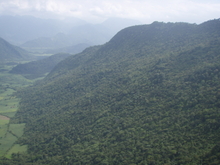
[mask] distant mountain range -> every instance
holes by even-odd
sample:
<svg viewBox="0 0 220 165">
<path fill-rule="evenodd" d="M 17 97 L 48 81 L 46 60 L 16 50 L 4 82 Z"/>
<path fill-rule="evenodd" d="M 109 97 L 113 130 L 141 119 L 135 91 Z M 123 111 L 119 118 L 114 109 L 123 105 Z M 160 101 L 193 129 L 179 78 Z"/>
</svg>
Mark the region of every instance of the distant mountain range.
<svg viewBox="0 0 220 165">
<path fill-rule="evenodd" d="M 67 58 L 56 65 L 52 71 L 41 81 L 17 94 L 21 98 L 20 107 L 14 118 L 10 119 L 10 123 L 26 123 L 23 136 L 19 139 L 18 144 L 28 146 L 28 152 L 14 154 L 11 160 L 3 159 L 2 164 L 64 164 L 117 165 L 138 164 L 142 165 L 181 164 L 209 164 L 216 165 L 220 164 L 220 110 L 220 46 L 220 22 L 218 18 L 198 25 L 185 23 L 169 23 L 155 22 L 149 25 L 134 26 L 126 28 L 117 33 L 110 41 L 103 45 L 88 48 L 81 53 Z"/>
<path fill-rule="evenodd" d="M 25 42 L 41 37 L 50 37 L 55 35 L 60 32 L 64 32 L 64 33 L 68 31 L 74 26 L 78 26 L 87 23 L 84 21 L 76 18 L 72 18 L 64 20 L 44 19 L 36 18 L 32 16 L 0 16 L 0 37 L 1 37 L 14 44 L 19 45 L 23 44 Z"/>
<path fill-rule="evenodd" d="M 32 16 L 0 16 L 0 37 L 1 37 L 12 43 L 32 51 L 40 52 L 44 52 L 49 50 L 73 46 L 84 43 L 89 45 L 93 45 L 102 44 L 106 42 L 121 29 L 129 26 L 133 25 L 142 24 L 138 21 L 127 19 L 115 18 L 111 18 L 107 20 L 100 24 L 92 24 L 76 18 L 71 18 L 63 20 L 45 19 L 36 18 Z"/>
<path fill-rule="evenodd" d="M 19 47 L 15 46 L 11 44 L 5 40 L 1 38 L 0 39 L 0 63 L 5 62 L 16 61 L 20 61 L 29 60 L 34 57 L 29 55 L 29 53 L 25 50 Z"/>
<path fill-rule="evenodd" d="M 31 41 L 29 41 L 21 45 L 21 47 L 28 49 L 40 49 L 45 50 L 65 47 L 85 43 L 89 45 L 96 45 L 103 44 L 113 37 L 117 32 L 123 28 L 133 25 L 141 24 L 140 23 L 140 22 L 128 19 L 112 18 L 111 18 L 100 24 L 85 24 L 77 26 L 72 27 L 68 32 L 69 33 L 59 33 L 55 35 L 52 37 L 43 37 L 35 39 Z"/>
</svg>

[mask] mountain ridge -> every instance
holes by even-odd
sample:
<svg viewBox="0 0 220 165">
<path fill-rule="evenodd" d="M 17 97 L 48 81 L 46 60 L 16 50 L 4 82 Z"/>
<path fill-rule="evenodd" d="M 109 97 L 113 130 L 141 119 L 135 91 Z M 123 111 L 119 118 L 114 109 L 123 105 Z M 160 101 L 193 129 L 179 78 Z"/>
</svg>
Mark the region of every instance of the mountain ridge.
<svg viewBox="0 0 220 165">
<path fill-rule="evenodd" d="M 206 22 L 202 24 L 198 25 L 185 23 L 167 23 L 167 24 L 160 22 L 155 22 L 149 25 L 139 25 L 126 28 L 117 33 L 108 43 L 104 44 L 104 46 L 99 49 L 95 56 L 99 56 L 102 55 L 102 52 L 111 51 L 113 46 L 115 52 L 117 49 L 121 50 L 121 48 L 126 49 L 128 49 L 123 52 L 124 53 L 118 52 L 117 57 L 126 53 L 126 51 L 132 51 L 132 49 L 140 49 L 139 54 L 140 57 L 141 55 L 142 48 L 146 53 L 152 53 L 159 54 L 157 49 L 155 53 L 154 51 L 155 47 L 159 47 L 160 50 L 162 55 L 166 54 L 167 53 L 162 50 L 168 47 L 165 45 L 168 44 L 172 46 L 173 47 L 170 47 L 168 51 L 172 53 L 176 53 L 173 51 L 179 51 L 179 45 L 182 44 L 175 41 L 181 37 L 183 37 L 181 42 L 186 42 L 182 45 L 187 45 L 187 49 L 185 49 L 185 51 L 189 50 L 193 47 L 198 46 L 203 46 L 204 43 L 209 44 L 209 40 L 206 42 L 205 40 L 201 41 L 200 38 L 200 31 L 204 31 L 203 30 L 202 26 L 206 24 Z M 174 39 L 171 35 L 168 34 L 175 31 L 171 30 L 172 26 L 179 26 L 183 28 L 183 29 L 191 27 L 191 31 L 190 34 L 187 34 L 187 39 L 184 38 L 184 33 L 181 33 L 182 29 L 176 28 L 175 32 L 177 36 L 176 35 Z M 166 31 L 166 33 L 163 38 L 163 40 L 160 40 L 158 36 L 161 35 L 159 31 L 161 30 L 156 27 L 161 25 L 165 25 L 160 27 L 170 29 L 170 31 Z M 195 43 L 192 39 L 193 45 L 191 48 L 187 43 L 190 39 L 190 35 L 193 34 L 197 37 L 197 41 Z M 155 28 L 156 29 L 155 33 L 155 37 L 154 34 L 153 36 L 150 30 Z M 199 32 L 197 33 L 194 32 L 196 25 Z M 65 61 L 70 63 L 71 64 L 66 64 L 66 66 L 71 65 L 72 60 L 68 60 L 70 61 Z M 204 38 L 206 38 L 211 34 L 205 34 Z M 157 44 L 158 45 L 156 45 L 151 41 L 156 40 Z M 139 31 L 143 31 L 140 35 Z M 214 29 L 214 30 L 218 29 L 218 27 Z M 216 40 L 218 37 L 220 36 L 216 36 Z M 171 38 L 168 41 L 167 38 Z M 126 36 L 125 38 L 122 36 Z M 183 47 L 180 49 L 184 49 Z M 181 26 L 183 25 L 184 27 Z M 67 68 L 70 69 L 72 68 Z"/>
<path fill-rule="evenodd" d="M 61 62 L 47 75 L 45 79 L 19 93 L 22 98 L 19 110 L 11 123 L 26 123 L 24 134 L 18 143 L 28 145 L 28 153 L 24 155 L 14 155 L 14 160 L 23 160 L 27 162 L 46 164 L 128 164 L 198 164 L 202 162 L 206 164 L 211 163 L 217 165 L 220 161 L 218 156 L 219 152 L 220 129 L 219 100 L 220 96 L 219 89 L 220 71 L 219 73 L 220 51 L 219 45 L 220 41 L 220 23 L 217 19 L 199 25 L 180 23 L 163 23 L 155 22 L 151 24 L 126 28 L 119 32 L 107 43 L 101 46 L 91 47 L 76 55 L 72 56 Z"/>
<path fill-rule="evenodd" d="M 1 62 L 14 61 L 19 61 L 24 60 L 31 59 L 31 57 L 27 51 L 19 47 L 13 45 L 8 42 L 2 38 L 0 38 L 0 58 Z"/>
</svg>

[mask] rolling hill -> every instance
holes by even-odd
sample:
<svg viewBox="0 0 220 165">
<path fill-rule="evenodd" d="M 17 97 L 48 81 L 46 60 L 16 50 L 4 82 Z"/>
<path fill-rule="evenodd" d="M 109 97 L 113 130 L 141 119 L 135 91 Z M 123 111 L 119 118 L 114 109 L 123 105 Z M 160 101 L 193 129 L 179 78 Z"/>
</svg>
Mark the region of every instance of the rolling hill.
<svg viewBox="0 0 220 165">
<path fill-rule="evenodd" d="M 45 76 L 45 74 L 51 71 L 58 63 L 66 58 L 72 54 L 63 53 L 59 53 L 40 60 L 30 62 L 22 64 L 19 64 L 13 68 L 11 68 L 13 69 L 9 72 L 13 74 L 18 74 L 22 75 L 27 78 L 29 79 L 33 79 Z"/>
<path fill-rule="evenodd" d="M 26 50 L 23 49 L 19 47 L 12 45 L 6 41 L 4 39 L 0 38 L 0 61 L 2 62 L 19 61 L 31 59 L 31 57 Z"/>
<path fill-rule="evenodd" d="M 24 154 L 14 154 L 13 159 L 3 162 L 10 164 L 17 162 L 29 164 L 92 164 L 96 165 L 119 164 L 125 165 L 130 164 L 148 164 L 153 165 L 158 164 L 219 164 L 220 140 L 220 115 L 219 111 L 220 103 L 220 71 L 220 21 L 217 19 L 208 21 L 198 25 L 185 23 L 167 23 L 155 22 L 149 25 L 135 26 L 124 29 L 118 33 L 106 44 L 88 48 L 81 53 L 63 60 L 49 73 L 45 79 L 19 93 L 21 99 L 19 111 L 13 119 L 11 123 L 26 123 L 24 135 L 17 143 L 28 145 L 28 152 Z"/>
</svg>

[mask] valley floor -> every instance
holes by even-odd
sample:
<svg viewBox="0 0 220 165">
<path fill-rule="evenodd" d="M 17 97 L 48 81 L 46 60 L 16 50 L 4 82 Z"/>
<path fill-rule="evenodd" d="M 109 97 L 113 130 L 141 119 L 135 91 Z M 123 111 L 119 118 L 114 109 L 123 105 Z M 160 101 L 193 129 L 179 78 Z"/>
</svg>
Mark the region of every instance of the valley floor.
<svg viewBox="0 0 220 165">
<path fill-rule="evenodd" d="M 18 139 L 18 138 L 22 136 L 25 125 L 26 124 L 11 124 L 10 122 L 10 118 L 12 118 L 15 114 L 17 110 L 19 102 L 19 98 L 15 98 L 17 97 L 13 93 L 20 88 L 25 86 L 31 83 L 29 80 L 23 78 L 22 76 L 9 74 L 8 72 L 11 68 L 13 66 L 4 65 L 0 65 L 0 157 L 5 157 L 10 158 L 13 152 L 14 153 L 22 152 L 26 151 L 27 147 L 28 146 L 21 146 L 15 143 Z"/>
</svg>

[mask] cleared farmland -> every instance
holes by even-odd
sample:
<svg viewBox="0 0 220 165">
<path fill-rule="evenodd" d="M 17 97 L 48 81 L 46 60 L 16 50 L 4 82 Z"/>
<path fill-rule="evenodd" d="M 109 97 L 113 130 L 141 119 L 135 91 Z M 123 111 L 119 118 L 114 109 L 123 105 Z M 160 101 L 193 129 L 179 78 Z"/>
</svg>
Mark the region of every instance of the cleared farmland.
<svg viewBox="0 0 220 165">
<path fill-rule="evenodd" d="M 23 77 L 19 75 L 15 75 L 11 74 L 8 73 L 12 66 L 5 65 L 1 65 L 0 68 L 1 69 L 0 74 L 0 157 L 4 157 L 11 158 L 12 153 L 25 152 L 27 147 L 28 146 L 21 146 L 15 143 L 23 134 L 23 129 L 24 131 L 25 124 L 11 124 L 10 122 L 10 118 L 12 118 L 15 114 L 18 108 L 19 103 L 20 99 L 15 97 L 14 93 L 19 89 L 28 85 L 32 83 L 32 81 L 28 80 Z"/>
</svg>

